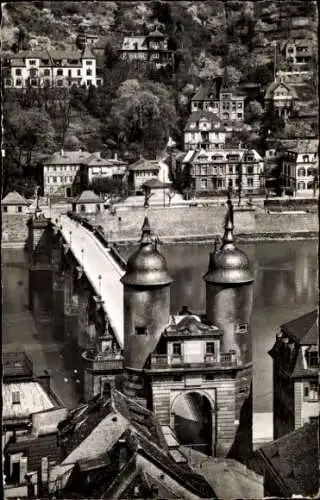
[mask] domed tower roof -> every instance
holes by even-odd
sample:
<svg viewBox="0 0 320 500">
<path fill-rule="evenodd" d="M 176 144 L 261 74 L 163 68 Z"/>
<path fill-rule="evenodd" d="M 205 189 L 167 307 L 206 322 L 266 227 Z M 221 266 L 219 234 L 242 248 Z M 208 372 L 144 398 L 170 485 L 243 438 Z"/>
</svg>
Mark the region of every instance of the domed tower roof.
<svg viewBox="0 0 320 500">
<path fill-rule="evenodd" d="M 145 217 L 142 229 L 142 235 L 140 241 L 140 248 L 130 256 L 127 262 L 126 274 L 121 278 L 121 282 L 126 285 L 139 286 L 155 286 L 168 285 L 173 281 L 168 272 L 166 260 L 158 251 L 154 242 L 151 237 L 151 228 L 147 217 Z"/>
<path fill-rule="evenodd" d="M 209 265 L 208 270 L 204 277 L 205 281 L 208 282 L 220 284 L 241 284 L 253 282 L 254 278 L 250 268 L 249 261 L 245 253 L 238 249 L 235 245 L 233 238 L 233 210 L 230 199 L 228 202 L 229 207 L 225 224 L 225 231 L 220 249 L 216 249 L 210 255 Z"/>
</svg>

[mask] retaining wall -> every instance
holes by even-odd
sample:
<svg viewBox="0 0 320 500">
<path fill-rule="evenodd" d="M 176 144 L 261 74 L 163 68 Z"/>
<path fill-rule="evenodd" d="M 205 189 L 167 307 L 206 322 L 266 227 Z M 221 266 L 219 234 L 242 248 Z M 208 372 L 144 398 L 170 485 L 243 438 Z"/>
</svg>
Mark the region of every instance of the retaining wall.
<svg viewBox="0 0 320 500">
<path fill-rule="evenodd" d="M 28 229 L 27 222 L 31 216 L 28 214 L 8 214 L 2 213 L 2 239 L 1 244 L 3 248 L 7 247 L 18 248 L 24 247 L 27 243 L 28 239 Z"/>
</svg>

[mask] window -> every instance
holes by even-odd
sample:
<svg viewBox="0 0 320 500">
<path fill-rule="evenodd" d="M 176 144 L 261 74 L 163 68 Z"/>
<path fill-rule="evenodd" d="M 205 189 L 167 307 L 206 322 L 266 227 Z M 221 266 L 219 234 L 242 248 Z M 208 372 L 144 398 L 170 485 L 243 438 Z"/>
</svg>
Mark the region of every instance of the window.
<svg viewBox="0 0 320 500">
<path fill-rule="evenodd" d="M 242 109 L 243 107 L 243 106 L 242 102 L 239 102 L 237 106 L 239 108 L 237 109 Z"/>
<path fill-rule="evenodd" d="M 236 102 L 232 102 L 232 109 L 233 111 L 236 110 Z"/>
<path fill-rule="evenodd" d="M 44 69 L 44 76 L 50 76 L 50 70 L 48 69 Z"/>
<path fill-rule="evenodd" d="M 318 401 L 319 397 L 319 390 L 318 383 L 316 382 L 309 382 L 304 385 L 304 399 L 310 401 Z"/>
<path fill-rule="evenodd" d="M 247 178 L 247 186 L 249 187 L 253 187 L 253 178 L 249 177 L 251 178 Z"/>
<path fill-rule="evenodd" d="M 298 190 L 305 190 L 305 183 L 303 182 L 299 182 L 298 185 Z"/>
<path fill-rule="evenodd" d="M 229 166 L 229 170 L 228 168 L 229 173 L 231 173 L 232 175 L 233 171 L 233 166 Z"/>
<path fill-rule="evenodd" d="M 86 74 L 88 76 L 92 76 L 92 70 L 91 69 L 87 69 Z"/>
<path fill-rule="evenodd" d="M 309 423 L 318 423 L 319 421 L 319 417 L 315 416 L 313 417 L 309 417 Z"/>
<path fill-rule="evenodd" d="M 81 76 L 81 71 L 79 68 L 77 71 L 77 75 L 80 76 Z"/>
<path fill-rule="evenodd" d="M 52 180 L 54 183 L 57 182 L 57 177 L 53 176 L 52 179 Z"/>
<path fill-rule="evenodd" d="M 242 113 L 237 113 L 237 117 L 239 118 L 242 118 Z"/>
<path fill-rule="evenodd" d="M 3 206 L 3 212 L 8 212 L 8 207 L 7 206 Z"/>
<path fill-rule="evenodd" d="M 247 173 L 252 175 L 253 173 L 253 166 L 248 166 L 247 169 Z"/>
<path fill-rule="evenodd" d="M 205 380 L 207 381 L 211 381 L 215 379 L 215 375 L 213 374 L 209 374 L 205 375 Z"/>
<path fill-rule="evenodd" d="M 308 155 L 304 155 L 303 157 L 303 161 L 306 162 L 310 161 L 309 160 L 309 156 Z"/>
<path fill-rule="evenodd" d="M 307 351 L 306 354 L 307 361 L 308 367 L 313 368 L 317 368 L 318 366 L 318 354 L 317 350 L 313 350 L 311 351 Z"/>
<path fill-rule="evenodd" d="M 20 393 L 19 391 L 16 391 L 12 392 L 12 404 L 20 404 Z"/>
<path fill-rule="evenodd" d="M 201 187 L 202 189 L 206 189 L 207 187 L 207 179 L 201 179 Z"/>
<path fill-rule="evenodd" d="M 215 354 L 215 343 L 213 342 L 206 342 L 206 354 Z"/>
<path fill-rule="evenodd" d="M 92 84 L 92 80 L 87 80 L 87 86 L 90 86 Z"/>
<path fill-rule="evenodd" d="M 92 65 L 92 61 L 91 60 L 87 60 L 86 63 L 86 65 Z"/>
<path fill-rule="evenodd" d="M 85 212 L 86 210 L 85 205 L 80 205 L 80 212 Z"/>
<path fill-rule="evenodd" d="M 57 72 L 57 76 L 63 76 L 63 69 L 58 69 Z"/>
<path fill-rule="evenodd" d="M 62 80 L 58 80 L 57 82 L 57 86 L 62 87 L 63 85 L 63 81 Z"/>
<path fill-rule="evenodd" d="M 307 175 L 310 176 L 314 175 L 314 170 L 312 168 L 308 168 L 307 171 Z"/>
<path fill-rule="evenodd" d="M 37 80 L 33 79 L 30 80 L 30 85 L 34 87 L 37 86 L 37 82 L 38 84 Z"/>
<path fill-rule="evenodd" d="M 235 331 L 237 333 L 247 333 L 248 331 L 248 324 L 243 322 L 240 322 L 237 326 L 236 324 Z"/>
<path fill-rule="evenodd" d="M 72 72 L 69 68 L 68 73 L 68 77 L 71 77 Z"/>
<path fill-rule="evenodd" d="M 177 343 L 177 342 L 172 344 L 172 350 L 173 356 L 181 356 L 182 351 L 181 347 L 181 343 Z"/>
<path fill-rule="evenodd" d="M 300 177 L 304 177 L 306 174 L 306 170 L 303 168 L 299 168 L 298 171 L 298 176 Z"/>
<path fill-rule="evenodd" d="M 137 326 L 136 325 L 135 330 L 136 335 L 147 335 L 147 327 L 145 326 Z"/>
<path fill-rule="evenodd" d="M 22 207 L 20 206 L 18 206 L 18 213 L 21 213 L 22 211 Z"/>
<path fill-rule="evenodd" d="M 30 60 L 29 63 L 31 65 L 35 65 L 36 63 L 36 61 L 34 60 Z"/>
<path fill-rule="evenodd" d="M 17 79 L 16 82 L 16 86 L 22 86 L 22 80 L 21 79 Z"/>
<path fill-rule="evenodd" d="M 21 74 L 21 69 L 16 69 L 15 74 L 18 76 L 22 75 Z"/>
<path fill-rule="evenodd" d="M 173 381 L 177 382 L 181 382 L 183 379 L 184 378 L 180 375 L 177 375 L 173 376 Z"/>
</svg>

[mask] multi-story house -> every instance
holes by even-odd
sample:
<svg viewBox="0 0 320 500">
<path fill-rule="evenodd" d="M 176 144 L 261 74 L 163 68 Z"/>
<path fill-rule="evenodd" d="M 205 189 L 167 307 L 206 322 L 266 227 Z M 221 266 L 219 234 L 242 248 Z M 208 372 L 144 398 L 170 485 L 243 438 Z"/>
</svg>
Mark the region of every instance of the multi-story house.
<svg viewBox="0 0 320 500">
<path fill-rule="evenodd" d="M 296 100 L 299 98 L 296 91 L 293 87 L 282 81 L 276 80 L 267 87 L 265 95 L 265 99 L 266 107 L 273 110 L 280 118 L 287 119 L 291 114 L 294 109 Z"/>
<path fill-rule="evenodd" d="M 55 196 L 70 197 L 79 195 L 87 184 L 88 180 L 86 161 L 92 154 L 82 151 L 66 151 L 60 150 L 44 161 L 43 168 L 44 196 Z"/>
<path fill-rule="evenodd" d="M 12 214 L 23 214 L 27 213 L 29 208 L 30 204 L 24 197 L 17 192 L 14 191 L 7 194 L 1 201 L 1 209 L 3 213 Z"/>
<path fill-rule="evenodd" d="M 201 150 L 195 153 L 189 161 L 191 185 L 196 194 L 206 193 L 206 194 L 218 191 L 225 191 L 229 189 L 237 190 L 240 182 L 243 193 L 251 194 L 259 192 L 263 184 L 264 163 L 262 157 L 258 154 L 256 150 L 236 149 L 222 149 L 224 150 L 208 151 Z"/>
<path fill-rule="evenodd" d="M 81 52 L 79 51 L 59 51 L 55 50 L 39 51 L 22 51 L 12 55 L 8 55 L 4 61 L 3 76 L 5 88 L 13 88 L 22 89 L 28 87 L 38 88 L 45 87 L 69 87 L 76 85 L 96 86 L 102 84 L 102 78 L 96 76 L 96 58 L 88 48 Z"/>
<path fill-rule="evenodd" d="M 126 161 L 117 158 L 116 154 L 114 158 L 102 158 L 100 152 L 98 152 L 93 154 L 87 159 L 86 163 L 88 171 L 88 182 L 90 186 L 96 179 L 107 178 L 122 180 L 126 174 L 128 165 Z"/>
<path fill-rule="evenodd" d="M 147 160 L 140 156 L 140 159 L 128 167 L 128 181 L 129 189 L 136 194 L 143 194 L 144 191 L 143 186 L 146 182 L 153 178 L 157 178 L 160 171 L 160 166 L 158 161 L 154 160 Z"/>
<path fill-rule="evenodd" d="M 269 353 L 273 360 L 273 404 L 274 426 L 274 438 L 276 439 L 299 428 L 305 424 L 319 418 L 319 384 L 318 375 L 319 363 L 318 340 L 318 311 L 314 310 L 281 326 L 274 345 Z"/>
<path fill-rule="evenodd" d="M 149 63 L 154 64 L 156 68 L 159 68 L 173 63 L 173 51 L 168 48 L 168 38 L 156 28 L 156 29 L 146 36 L 128 36 L 124 38 L 122 46 L 120 50 L 120 57 L 124 60 L 131 61 L 141 61 L 145 63 Z"/>
<path fill-rule="evenodd" d="M 191 113 L 200 110 L 212 112 L 222 121 L 237 121 L 243 122 L 244 118 L 244 106 L 245 96 L 240 94 L 231 89 L 227 81 L 227 77 L 225 75 L 224 79 L 217 78 L 210 84 L 200 88 L 198 92 L 193 97 L 191 100 Z"/>
<path fill-rule="evenodd" d="M 289 39 L 281 45 L 281 50 L 287 62 L 293 64 L 302 64 L 309 63 L 312 58 L 312 48 L 310 40 L 300 39 L 293 40 Z"/>
<path fill-rule="evenodd" d="M 109 159 L 102 158 L 100 152 L 92 153 L 81 151 L 66 151 L 62 150 L 55 153 L 43 163 L 44 196 L 57 196 L 70 197 L 77 196 L 89 185 L 97 179 L 106 178 L 119 179 L 123 179 L 127 171 L 127 163 L 117 158 Z"/>
<path fill-rule="evenodd" d="M 282 172 L 283 186 L 286 188 L 292 188 L 295 193 L 299 195 L 315 195 L 319 188 L 318 182 L 319 170 L 318 141 L 314 139 L 315 140 L 299 140 L 296 148 L 289 149 L 284 153 L 282 161 Z"/>
<path fill-rule="evenodd" d="M 220 149 L 224 147 L 226 136 L 225 128 L 222 125 L 218 116 L 210 111 L 204 111 L 200 110 L 192 113 L 189 117 L 184 130 L 184 150 L 195 150 L 199 149 L 210 150 Z"/>
</svg>

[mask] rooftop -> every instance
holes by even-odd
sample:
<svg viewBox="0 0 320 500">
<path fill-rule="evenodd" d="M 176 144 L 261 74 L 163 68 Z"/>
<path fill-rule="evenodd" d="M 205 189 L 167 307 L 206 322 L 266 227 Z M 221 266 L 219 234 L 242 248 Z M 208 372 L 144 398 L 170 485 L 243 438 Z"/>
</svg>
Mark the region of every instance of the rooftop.
<svg viewBox="0 0 320 500">
<path fill-rule="evenodd" d="M 28 206 L 30 203 L 21 195 L 18 192 L 14 191 L 9 193 L 1 200 L 1 204 L 4 205 L 23 205 Z"/>
<path fill-rule="evenodd" d="M 129 166 L 129 170 L 132 171 L 145 171 L 152 170 L 156 172 L 160 170 L 159 162 L 155 160 L 148 160 L 144 158 L 140 158 L 139 160 Z"/>
<path fill-rule="evenodd" d="M 78 204 L 93 203 L 100 203 L 101 201 L 100 197 L 90 190 L 84 190 L 76 199 L 74 203 Z"/>
<path fill-rule="evenodd" d="M 298 495 L 309 496 L 314 495 L 319 489 L 318 441 L 318 423 L 307 424 L 295 431 L 285 435 L 279 439 L 263 446 L 254 453 L 252 464 L 256 470 L 266 471 L 267 477 L 271 475 L 277 487 L 277 491 L 265 491 L 267 495 L 279 495 L 285 497 L 290 497 L 294 494 Z M 268 490 L 268 482 L 266 486 Z"/>
<path fill-rule="evenodd" d="M 3 419 L 8 420 L 22 419 L 29 418 L 34 413 L 53 408 L 55 407 L 49 396 L 42 387 L 39 382 L 33 381 L 27 382 L 4 383 L 2 387 L 3 413 L 2 412 Z"/>
<path fill-rule="evenodd" d="M 78 164 L 85 164 L 89 158 L 93 154 L 85 151 L 60 151 L 55 153 L 44 161 L 44 165 L 55 165 Z"/>
<path fill-rule="evenodd" d="M 316 345 L 319 340 L 318 317 L 318 310 L 313 310 L 313 311 L 297 318 L 291 321 L 281 325 L 281 330 L 294 340 L 301 345 Z"/>
</svg>

